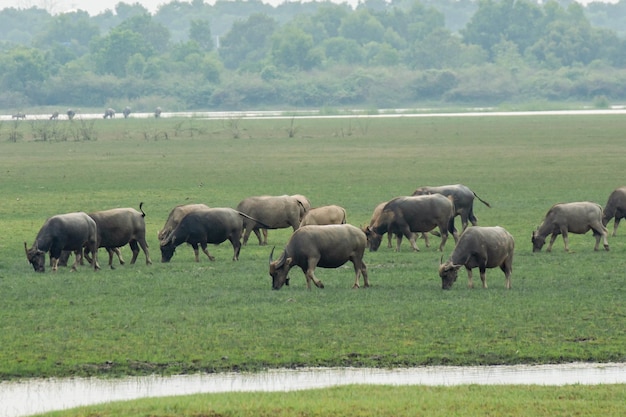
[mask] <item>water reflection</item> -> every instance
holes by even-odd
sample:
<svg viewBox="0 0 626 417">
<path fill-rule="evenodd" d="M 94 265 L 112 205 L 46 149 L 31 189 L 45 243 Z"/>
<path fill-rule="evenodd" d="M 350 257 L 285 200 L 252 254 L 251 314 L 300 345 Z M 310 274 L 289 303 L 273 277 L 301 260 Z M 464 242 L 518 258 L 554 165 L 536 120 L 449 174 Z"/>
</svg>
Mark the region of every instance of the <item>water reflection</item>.
<svg viewBox="0 0 626 417">
<path fill-rule="evenodd" d="M 626 383 L 626 364 L 587 364 L 578 363 L 562 365 L 465 367 L 425 367 L 404 369 L 316 368 L 297 370 L 274 370 L 261 373 L 247 373 L 205 374 L 164 377 L 154 376 L 107 380 L 92 378 L 52 379 L 39 379 L 0 383 L 0 417 L 15 417 L 100 403 L 141 398 L 206 393 L 259 391 L 287 391 L 318 388 L 350 384 L 431 385 L 449 386 L 465 384 L 502 385 L 517 384 L 556 385 L 579 384 L 607 384 Z"/>
</svg>

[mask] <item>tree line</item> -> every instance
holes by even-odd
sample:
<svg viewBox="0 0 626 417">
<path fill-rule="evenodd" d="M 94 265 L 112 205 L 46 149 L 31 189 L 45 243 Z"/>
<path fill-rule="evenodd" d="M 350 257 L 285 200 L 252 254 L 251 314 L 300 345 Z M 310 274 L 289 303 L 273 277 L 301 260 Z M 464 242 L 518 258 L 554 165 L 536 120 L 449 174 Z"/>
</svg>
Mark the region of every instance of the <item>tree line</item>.
<svg viewBox="0 0 626 417">
<path fill-rule="evenodd" d="M 401 107 L 429 103 L 456 103 L 489 104 L 565 100 L 590 101 L 601 107 L 626 98 L 626 41 L 622 25 L 611 27 L 614 18 L 626 17 L 626 0 L 615 4 L 591 3 L 587 8 L 573 1 L 489 0 L 365 0 L 356 7 L 327 1 L 289 2 L 274 7 L 255 0 L 217 1 L 213 6 L 200 0 L 174 1 L 161 6 L 154 15 L 139 4 L 118 3 L 115 8 L 93 17 L 81 10 L 54 15 L 35 7 L 27 9 L 6 8 L 0 12 L 0 108 L 13 109 L 38 106 L 131 107 L 150 111 L 158 105 L 168 110 L 261 108 L 281 106 L 302 107 Z"/>
</svg>

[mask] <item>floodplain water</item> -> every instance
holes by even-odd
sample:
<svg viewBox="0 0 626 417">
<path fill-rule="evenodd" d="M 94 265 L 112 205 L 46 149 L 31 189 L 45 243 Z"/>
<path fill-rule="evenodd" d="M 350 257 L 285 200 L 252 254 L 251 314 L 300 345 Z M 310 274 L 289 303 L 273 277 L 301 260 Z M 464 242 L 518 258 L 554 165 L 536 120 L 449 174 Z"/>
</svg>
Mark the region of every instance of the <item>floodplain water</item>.
<svg viewBox="0 0 626 417">
<path fill-rule="evenodd" d="M 388 385 L 415 385 L 448 386 L 472 384 L 491 385 L 559 385 L 580 384 L 585 385 L 626 383 L 626 363 L 593 364 L 589 363 L 574 363 L 558 365 L 547 365 L 479 366 L 463 367 L 443 366 L 396 369 L 349 368 L 309 368 L 297 370 L 280 369 L 257 373 L 233 373 L 135 377 L 115 379 L 81 378 L 55 379 L 33 379 L 0 382 L 0 417 L 20 417 L 40 413 L 102 403 L 153 397 L 174 396 L 204 393 L 243 392 L 283 392 L 355 384 Z"/>
</svg>

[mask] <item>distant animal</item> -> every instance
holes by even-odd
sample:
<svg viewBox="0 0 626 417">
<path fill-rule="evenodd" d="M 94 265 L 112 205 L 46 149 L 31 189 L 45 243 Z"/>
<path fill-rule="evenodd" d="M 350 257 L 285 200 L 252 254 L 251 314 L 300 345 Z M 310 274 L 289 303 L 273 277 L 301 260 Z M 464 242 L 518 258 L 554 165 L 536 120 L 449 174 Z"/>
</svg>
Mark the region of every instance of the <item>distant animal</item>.
<svg viewBox="0 0 626 417">
<path fill-rule="evenodd" d="M 371 217 L 369 226 L 372 227 L 382 213 L 383 209 L 388 202 L 382 202 L 376 206 L 373 212 Z M 392 249 L 392 241 L 393 233 L 387 233 L 387 247 Z M 421 236 L 425 241 L 425 246 L 430 247 L 429 237 L 427 233 L 422 233 Z M 374 251 L 371 246 L 368 240 L 368 247 L 370 251 Z M 382 234 L 381 237 L 382 239 Z"/>
<path fill-rule="evenodd" d="M 202 204 L 189 204 L 185 205 L 179 205 L 173 208 L 170 212 L 163 228 L 159 231 L 157 236 L 159 241 L 162 241 L 167 238 L 172 231 L 176 228 L 185 215 L 192 211 L 200 210 L 209 209 L 209 206 Z"/>
<path fill-rule="evenodd" d="M 326 206 L 322 206 L 310 209 L 303 217 L 300 223 L 300 227 L 308 225 L 317 225 L 340 224 L 346 224 L 346 212 L 344 208 L 337 205 L 328 205 Z"/>
<path fill-rule="evenodd" d="M 479 268 L 483 288 L 487 288 L 486 275 L 486 269 L 500 267 L 505 275 L 507 289 L 511 288 L 511 277 L 514 251 L 514 240 L 510 233 L 500 226 L 488 227 L 474 226 L 465 230 L 461 235 L 453 252 L 447 262 L 440 265 L 439 274 L 442 280 L 442 289 L 450 289 L 457 278 L 458 271 L 463 265 L 466 269 L 468 274 L 468 287 L 473 289 L 472 268 Z"/>
<path fill-rule="evenodd" d="M 54 111 L 50 117 L 49 119 L 52 120 L 58 120 L 59 113 L 58 111 Z"/>
<path fill-rule="evenodd" d="M 537 230 L 533 232 L 532 236 L 533 252 L 539 252 L 545 243 L 545 238 L 550 234 L 552 234 L 547 251 L 550 252 L 557 236 L 562 233 L 565 249 L 565 251 L 569 251 L 569 246 L 568 233 L 584 234 L 591 229 L 596 240 L 594 250 L 598 251 L 600 239 L 602 238 L 605 250 L 609 250 L 607 238 L 608 233 L 606 228 L 602 222 L 602 210 L 601 206 L 593 202 L 583 202 L 561 203 L 552 206 L 547 213 L 542 223 Z"/>
<path fill-rule="evenodd" d="M 455 217 L 461 215 L 462 231 L 466 229 L 469 221 L 473 225 L 477 225 L 477 219 L 474 214 L 473 209 L 473 201 L 475 197 L 488 207 L 491 207 L 489 203 L 483 200 L 474 192 L 466 186 L 461 184 L 454 184 L 434 187 L 428 186 L 420 187 L 415 190 L 413 194 L 415 196 L 420 195 L 437 194 L 441 194 L 445 196 L 451 196 L 453 199 L 455 211 Z M 452 228 L 455 239 L 458 237 L 458 233 L 454 225 L 454 219 L 452 219 Z"/>
<path fill-rule="evenodd" d="M 123 111 L 123 114 L 124 118 L 129 118 L 127 117 L 131 114 L 131 110 L 130 107 L 126 106 Z"/>
<path fill-rule="evenodd" d="M 246 245 L 250 234 L 253 230 L 257 237 L 260 245 L 267 245 L 267 235 L 261 236 L 261 230 L 270 228 L 275 229 L 291 227 L 294 231 L 298 229 L 301 220 L 307 210 L 306 204 L 310 205 L 306 197 L 297 195 L 292 196 L 286 195 L 280 196 L 255 196 L 246 198 L 239 203 L 236 208 L 237 211 L 247 214 L 250 218 L 259 220 L 257 222 L 244 217 L 244 226 L 243 245 Z M 307 202 L 302 202 L 304 197 Z"/>
<path fill-rule="evenodd" d="M 356 276 L 353 288 L 358 288 L 360 276 L 363 275 L 364 287 L 369 287 L 369 283 L 366 264 L 362 261 L 367 241 L 366 237 L 362 230 L 349 224 L 338 225 L 304 226 L 296 230 L 290 238 L 282 253 L 277 260 L 273 260 L 273 248 L 269 258 L 269 273 L 272 278 L 272 289 L 279 290 L 284 284 L 289 285 L 288 273 L 292 267 L 297 266 L 301 268 L 305 275 L 308 289 L 311 289 L 311 280 L 319 288 L 324 288 L 323 283 L 317 279 L 314 273 L 316 267 L 329 268 L 337 268 L 349 261 L 353 264 Z"/>
<path fill-rule="evenodd" d="M 19 112 L 12 115 L 12 119 L 20 120 L 20 119 L 24 120 L 26 117 L 25 113 L 21 112 Z"/>
<path fill-rule="evenodd" d="M 73 120 L 73 119 L 75 115 L 76 114 L 74 110 L 70 109 L 68 109 L 66 113 L 69 120 Z"/>
<path fill-rule="evenodd" d="M 36 272 L 45 272 L 45 254 L 49 252 L 52 263 L 52 270 L 56 271 L 58 267 L 58 260 L 63 250 L 75 252 L 76 258 L 71 270 L 75 270 L 82 256 L 82 250 L 85 245 L 94 255 L 92 262 L 93 269 L 99 269 L 97 258 L 97 226 L 94 220 L 84 212 L 76 212 L 56 215 L 49 218 L 40 229 L 33 245 L 28 249 L 25 241 L 24 246 L 27 258 Z"/>
<path fill-rule="evenodd" d="M 146 239 L 145 213 L 142 208 L 143 202 L 139 206 L 139 211 L 133 208 L 117 208 L 108 210 L 93 212 L 88 214 L 95 222 L 97 226 L 97 236 L 98 234 L 97 247 L 105 247 L 109 255 L 109 267 L 113 269 L 112 261 L 114 253 L 117 253 L 122 266 L 124 262 L 117 248 L 130 244 L 133 255 L 130 263 L 134 264 L 140 252 L 139 247 L 143 250 L 146 258 L 146 265 L 152 264 L 149 254 L 148 246 Z M 88 248 L 84 249 L 85 258 L 89 261 L 89 255 L 94 253 Z"/>
<path fill-rule="evenodd" d="M 238 260 L 241 246 L 240 239 L 243 227 L 243 217 L 241 213 L 231 208 L 206 208 L 192 211 L 185 215 L 177 226 L 165 239 L 160 242 L 160 246 L 162 257 L 162 262 L 169 262 L 174 254 L 176 247 L 184 243 L 189 243 L 193 248 L 196 262 L 200 262 L 198 245 L 211 261 L 216 260 L 207 249 L 207 244 L 219 244 L 227 240 L 231 242 L 234 252 L 233 261 Z"/>
<path fill-rule="evenodd" d="M 614 226 L 612 236 L 616 236 L 618 227 L 621 219 L 626 217 L 626 186 L 622 186 L 617 188 L 611 193 L 605 206 L 603 212 L 602 222 L 605 227 L 611 219 L 614 219 Z"/>
<path fill-rule="evenodd" d="M 442 240 L 438 250 L 442 251 L 448 237 L 449 228 L 451 223 L 450 219 L 454 218 L 454 207 L 451 197 L 446 197 L 440 194 L 400 197 L 394 198 L 385 205 L 380 215 L 371 226 L 367 226 L 364 230 L 366 234 L 370 250 L 375 251 L 379 248 L 384 233 L 396 234 L 397 238 L 396 252 L 400 250 L 400 246 L 403 236 L 409 239 L 413 251 L 419 251 L 415 241 L 414 233 L 418 232 L 422 233 L 429 232 L 438 226 Z"/>
<path fill-rule="evenodd" d="M 154 116 L 155 118 L 159 118 L 161 116 L 162 110 L 160 107 L 157 107 L 154 112 Z"/>
<path fill-rule="evenodd" d="M 116 113 L 114 109 L 112 108 L 107 108 L 103 116 L 104 119 L 109 118 L 111 119 L 114 118 Z"/>
</svg>

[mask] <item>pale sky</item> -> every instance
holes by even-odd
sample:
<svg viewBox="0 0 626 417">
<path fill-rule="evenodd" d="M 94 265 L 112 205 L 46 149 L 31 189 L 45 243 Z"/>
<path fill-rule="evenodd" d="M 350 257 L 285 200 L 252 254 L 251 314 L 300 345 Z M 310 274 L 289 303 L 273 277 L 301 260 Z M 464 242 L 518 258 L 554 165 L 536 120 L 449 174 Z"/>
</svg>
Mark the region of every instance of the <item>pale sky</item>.
<svg viewBox="0 0 626 417">
<path fill-rule="evenodd" d="M 44 8 L 55 14 L 77 9 L 85 10 L 92 15 L 97 14 L 107 9 L 114 10 L 115 5 L 121 0 L 0 0 L 0 9 L 11 7 L 21 9 L 36 6 L 40 8 Z M 146 7 L 150 12 L 154 13 L 157 9 L 159 5 L 170 3 L 172 0 L 124 0 L 124 3 L 130 4 L 139 3 Z M 592 1 L 602 1 L 615 3 L 619 0 L 576 0 L 581 3 L 586 4 Z M 353 5 L 358 4 L 358 0 L 337 0 L 338 4 L 346 2 Z M 283 2 L 283 0 L 262 0 L 263 2 L 273 4 L 278 4 Z M 208 1 L 208 3 L 214 3 L 214 1 Z"/>
</svg>

